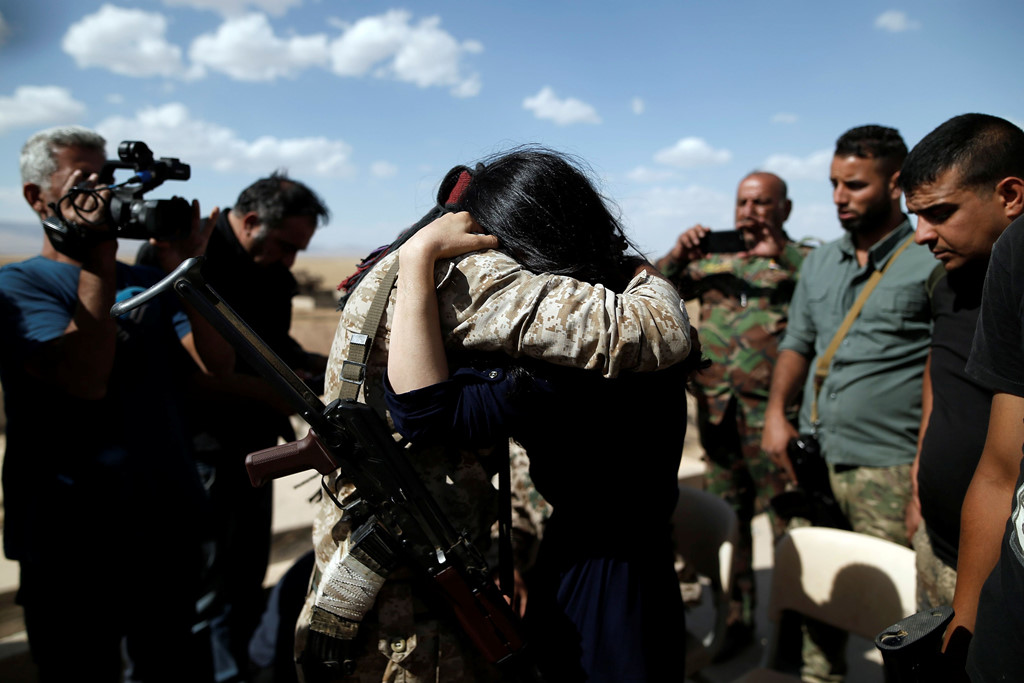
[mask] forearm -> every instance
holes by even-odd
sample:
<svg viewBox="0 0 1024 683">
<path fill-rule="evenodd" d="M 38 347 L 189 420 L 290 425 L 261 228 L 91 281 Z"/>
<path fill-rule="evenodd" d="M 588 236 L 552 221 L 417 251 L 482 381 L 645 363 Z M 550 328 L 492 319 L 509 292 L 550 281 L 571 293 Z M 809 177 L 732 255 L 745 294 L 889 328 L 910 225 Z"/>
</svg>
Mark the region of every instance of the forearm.
<svg viewBox="0 0 1024 683">
<path fill-rule="evenodd" d="M 1021 460 L 1021 445 L 1024 441 L 1024 398 L 1003 394 L 996 394 L 993 400 L 985 446 L 961 508 L 961 523 L 956 586 L 953 605 L 955 612 L 953 626 L 962 625 L 973 632 L 980 593 L 983 585 L 999 559 L 1005 526 L 1010 513 Z"/>
<path fill-rule="evenodd" d="M 426 249 L 418 248 L 416 244 L 408 244 L 400 250 L 400 271 L 391 330 L 390 350 L 388 358 L 388 377 L 395 392 L 402 393 L 441 382 L 448 378 L 449 371 L 442 340 L 434 282 L 434 258 Z"/>
<path fill-rule="evenodd" d="M 182 344 L 205 373 L 220 377 L 226 376 L 234 371 L 236 357 L 234 349 L 220 334 L 205 317 L 198 312 L 192 305 L 185 303 L 185 310 L 190 322 L 191 333 L 182 339 Z"/>
<path fill-rule="evenodd" d="M 489 252 L 472 255 L 458 262 L 454 274 L 440 287 L 442 325 L 452 343 L 462 348 L 481 351 L 501 351 L 513 356 L 527 356 L 566 366 L 598 370 L 610 378 L 623 371 L 648 371 L 663 368 L 685 359 L 690 351 L 689 323 L 684 306 L 671 282 L 645 272 L 637 276 L 622 294 L 567 277 L 531 274 L 503 253 Z M 464 296 L 466 292 L 479 293 L 472 298 Z"/>
<path fill-rule="evenodd" d="M 770 415 L 779 418 L 785 419 L 786 410 L 802 387 L 806 380 L 810 365 L 809 359 L 796 351 L 785 349 L 780 352 L 773 370 L 768 400 L 766 406 L 766 417 Z"/>
<path fill-rule="evenodd" d="M 929 352 L 924 369 L 922 384 L 922 414 L 919 429 L 916 454 L 911 469 L 912 498 L 917 499 L 918 495 L 918 485 L 917 476 L 919 471 L 921 451 L 925 435 L 929 424 L 933 401 L 930 373 L 931 354 Z"/>
<path fill-rule="evenodd" d="M 1013 494 L 1012 481 L 1007 485 L 987 477 L 975 474 L 964 500 L 961 513 L 960 543 L 958 552 L 957 577 L 953 605 L 958 623 L 973 632 L 981 588 L 995 566 L 1000 554 L 1002 536 L 1009 513 L 1009 505 L 994 505 L 995 500 L 1005 500 L 1008 504 Z"/>
<path fill-rule="evenodd" d="M 32 365 L 32 371 L 55 384 L 68 394 L 81 398 L 98 399 L 106 395 L 116 349 L 117 324 L 109 312 L 115 301 L 116 285 L 116 243 L 112 240 L 98 245 L 83 263 L 79 276 L 76 305 L 70 321 L 62 337 L 45 349 Z"/>
</svg>

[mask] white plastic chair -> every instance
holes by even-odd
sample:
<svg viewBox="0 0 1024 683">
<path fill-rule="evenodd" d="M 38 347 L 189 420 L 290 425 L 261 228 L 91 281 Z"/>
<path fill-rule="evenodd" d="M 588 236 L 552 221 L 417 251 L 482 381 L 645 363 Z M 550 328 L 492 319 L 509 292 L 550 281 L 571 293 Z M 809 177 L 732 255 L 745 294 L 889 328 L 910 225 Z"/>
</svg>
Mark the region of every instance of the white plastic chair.
<svg viewBox="0 0 1024 683">
<path fill-rule="evenodd" d="M 689 678 L 709 663 L 721 647 L 729 610 L 730 594 L 733 578 L 733 554 L 739 535 L 738 519 L 732 507 L 718 496 L 687 485 L 680 485 L 680 497 L 673 516 L 673 532 L 677 551 L 688 565 L 693 567 L 699 575 L 709 580 L 712 606 L 715 612 L 715 622 L 712 631 L 702 640 L 688 631 L 686 647 L 686 674 Z"/>
<path fill-rule="evenodd" d="M 915 592 L 916 584 L 915 554 L 911 549 L 880 538 L 831 528 L 808 527 L 793 529 L 780 539 L 775 549 L 768 616 L 774 625 L 762 668 L 749 672 L 733 683 L 763 683 L 798 679 L 772 670 L 777 658 L 778 628 L 783 610 L 789 610 L 816 619 L 873 641 L 876 635 L 894 623 L 916 612 Z"/>
</svg>

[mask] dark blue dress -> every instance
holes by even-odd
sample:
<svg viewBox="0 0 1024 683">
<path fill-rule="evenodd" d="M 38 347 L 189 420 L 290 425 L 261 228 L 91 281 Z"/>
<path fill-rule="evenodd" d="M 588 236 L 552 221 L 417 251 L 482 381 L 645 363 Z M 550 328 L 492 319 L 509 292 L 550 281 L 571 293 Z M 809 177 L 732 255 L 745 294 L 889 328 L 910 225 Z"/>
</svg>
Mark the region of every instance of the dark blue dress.
<svg viewBox="0 0 1024 683">
<path fill-rule="evenodd" d="M 683 606 L 674 569 L 669 522 L 678 496 L 677 474 L 686 428 L 685 374 L 681 367 L 606 380 L 596 373 L 541 364 L 528 365 L 525 373 L 490 360 L 493 367 L 459 369 L 445 382 L 397 396 L 388 386 L 387 404 L 398 431 L 415 443 L 453 442 L 481 448 L 511 436 L 529 453 L 535 487 L 555 508 L 544 532 L 535 575 L 530 577 L 527 622 L 532 647 L 549 681 L 643 681 L 682 680 L 685 627 Z"/>
</svg>

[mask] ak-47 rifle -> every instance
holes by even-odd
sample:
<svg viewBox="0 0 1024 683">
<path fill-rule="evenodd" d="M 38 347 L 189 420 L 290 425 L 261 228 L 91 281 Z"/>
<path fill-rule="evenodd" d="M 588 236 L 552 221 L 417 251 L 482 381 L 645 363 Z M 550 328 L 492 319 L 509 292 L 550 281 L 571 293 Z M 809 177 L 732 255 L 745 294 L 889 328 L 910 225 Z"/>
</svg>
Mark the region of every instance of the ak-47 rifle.
<svg viewBox="0 0 1024 683">
<path fill-rule="evenodd" d="M 311 469 L 326 475 L 340 468 L 355 485 L 360 498 L 355 517 L 363 523 L 353 532 L 350 550 L 333 569 L 345 577 L 333 585 L 331 597 L 315 607 L 310 647 L 318 653 L 316 661 L 303 665 L 309 679 L 324 679 L 352 672 L 353 662 L 346 658 L 336 636 L 316 635 L 316 609 L 325 610 L 343 625 L 341 643 L 352 638 L 389 572 L 403 560 L 431 579 L 470 638 L 489 661 L 534 679 L 534 669 L 519 656 L 525 645 L 520 621 L 492 580 L 485 560 L 469 540 L 455 530 L 392 436 L 381 417 L 367 405 L 351 400 L 335 400 L 326 406 L 202 278 L 201 257 L 188 259 L 152 288 L 114 306 L 110 314 L 116 318 L 171 288 L 206 318 L 237 351 L 311 427 L 305 439 L 248 455 L 246 465 L 254 487 L 268 480 Z"/>
</svg>

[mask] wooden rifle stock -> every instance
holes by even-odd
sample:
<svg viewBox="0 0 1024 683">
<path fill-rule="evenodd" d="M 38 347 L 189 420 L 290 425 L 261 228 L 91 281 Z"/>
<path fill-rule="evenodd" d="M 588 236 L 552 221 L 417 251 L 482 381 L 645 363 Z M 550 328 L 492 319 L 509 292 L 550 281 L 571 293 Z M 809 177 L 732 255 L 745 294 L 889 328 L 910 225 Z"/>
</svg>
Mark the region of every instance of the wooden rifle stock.
<svg viewBox="0 0 1024 683">
<path fill-rule="evenodd" d="M 309 470 L 315 470 L 323 476 L 337 470 L 339 465 L 333 458 L 312 429 L 303 439 L 268 448 L 248 454 L 245 460 L 245 464 L 252 486 L 257 488 L 270 480 Z"/>
</svg>

